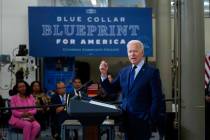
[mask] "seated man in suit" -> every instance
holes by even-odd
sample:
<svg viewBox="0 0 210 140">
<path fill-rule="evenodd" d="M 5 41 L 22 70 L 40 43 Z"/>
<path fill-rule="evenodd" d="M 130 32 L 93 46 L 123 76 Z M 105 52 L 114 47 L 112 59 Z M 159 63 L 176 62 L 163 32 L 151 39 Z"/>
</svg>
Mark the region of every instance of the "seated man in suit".
<svg viewBox="0 0 210 140">
<path fill-rule="evenodd" d="M 65 120 L 69 119 L 69 116 L 66 110 L 65 106 L 55 106 L 57 107 L 53 107 L 51 108 L 52 114 L 52 134 L 55 139 L 58 140 L 60 139 L 61 125 Z M 66 87 L 64 83 L 62 82 L 58 82 L 56 85 L 56 91 L 54 95 L 52 96 L 51 101 L 52 104 L 68 104 L 70 98 L 69 94 L 66 93 Z"/>
<path fill-rule="evenodd" d="M 70 92 L 69 95 L 70 93 L 70 98 L 72 98 L 72 97 L 76 99 L 87 99 L 88 101 L 89 97 L 88 99 L 86 92 L 85 93 L 84 89 L 80 89 L 82 86 L 81 79 L 78 77 L 76 77 L 72 80 L 73 88 Z"/>
<path fill-rule="evenodd" d="M 108 63 L 104 60 L 100 62 L 99 68 L 101 75 L 101 84 L 104 89 L 109 93 L 115 91 L 115 93 L 121 91 L 122 95 L 122 103 L 121 107 L 123 114 L 123 122 L 125 127 L 126 137 L 127 140 L 149 140 L 150 136 L 150 124 L 156 121 L 158 117 L 160 107 L 161 97 L 162 97 L 161 82 L 158 69 L 157 69 L 150 65 L 145 63 L 144 58 L 144 46 L 142 42 L 138 40 L 130 40 L 127 45 L 127 52 L 129 60 L 131 64 L 123 69 L 119 72 L 117 77 L 110 83 L 107 77 L 108 67 Z"/>
<path fill-rule="evenodd" d="M 79 97 L 83 96 L 81 94 L 81 91 L 77 91 L 80 87 L 81 89 L 82 84 L 80 78 L 76 77 L 72 80 L 73 88 L 70 92 L 71 97 L 75 96 Z"/>
</svg>

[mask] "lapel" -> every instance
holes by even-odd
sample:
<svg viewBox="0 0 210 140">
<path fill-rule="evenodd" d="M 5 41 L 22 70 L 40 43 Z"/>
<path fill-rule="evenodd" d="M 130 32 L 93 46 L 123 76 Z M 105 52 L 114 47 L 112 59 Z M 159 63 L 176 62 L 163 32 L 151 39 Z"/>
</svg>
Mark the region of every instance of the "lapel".
<svg viewBox="0 0 210 140">
<path fill-rule="evenodd" d="M 64 100 L 66 103 L 67 101 L 69 97 L 70 96 L 66 93 L 63 95 L 65 99 Z M 59 104 L 63 104 L 61 99 L 60 96 L 61 95 L 57 95 L 59 102 Z"/>
<path fill-rule="evenodd" d="M 68 107 L 69 103 L 69 94 L 66 93 L 66 104 Z"/>
<path fill-rule="evenodd" d="M 57 95 L 57 104 L 62 104 L 62 102 L 59 95 L 57 93 L 56 97 Z"/>
<path fill-rule="evenodd" d="M 127 70 L 126 73 L 126 80 L 127 78 L 126 82 L 127 88 L 128 91 L 125 93 L 129 93 L 129 85 L 130 77 L 130 73 L 132 66 L 133 65 L 130 65 Z"/>
<path fill-rule="evenodd" d="M 130 87 L 130 90 L 128 87 L 129 91 L 128 93 L 129 93 L 133 90 L 131 89 L 135 89 L 133 87 L 136 85 L 137 81 L 140 82 L 142 81 L 140 80 L 144 74 L 146 67 L 146 63 L 144 63 L 141 69 L 137 75 L 133 83 L 132 87 Z"/>
</svg>

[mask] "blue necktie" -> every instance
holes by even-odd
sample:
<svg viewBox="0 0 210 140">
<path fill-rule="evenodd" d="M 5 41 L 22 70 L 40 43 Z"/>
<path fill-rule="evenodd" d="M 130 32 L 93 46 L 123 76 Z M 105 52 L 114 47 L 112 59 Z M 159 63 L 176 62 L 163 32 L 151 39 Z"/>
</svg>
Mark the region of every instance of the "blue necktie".
<svg viewBox="0 0 210 140">
<path fill-rule="evenodd" d="M 135 77 L 135 69 L 138 67 L 136 65 L 132 67 L 134 68 L 131 69 L 130 76 L 130 78 L 129 81 L 130 79 L 129 84 L 129 88 L 131 88 L 133 84 Z"/>
<path fill-rule="evenodd" d="M 63 105 L 65 102 L 64 96 L 60 96 L 62 97 L 61 103 L 62 102 Z"/>
</svg>

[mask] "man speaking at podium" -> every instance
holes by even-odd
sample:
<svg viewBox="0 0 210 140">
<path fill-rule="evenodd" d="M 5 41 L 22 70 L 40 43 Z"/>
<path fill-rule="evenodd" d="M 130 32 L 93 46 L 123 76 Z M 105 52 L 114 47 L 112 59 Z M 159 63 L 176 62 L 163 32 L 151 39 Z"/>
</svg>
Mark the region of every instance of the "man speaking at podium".
<svg viewBox="0 0 210 140">
<path fill-rule="evenodd" d="M 109 93 L 115 91 L 117 94 L 120 90 L 122 94 L 122 104 L 121 106 L 123 114 L 123 123 L 125 128 L 126 136 L 126 140 L 149 140 L 150 136 L 150 124 L 156 121 L 159 110 L 162 92 L 161 87 L 161 82 L 159 74 L 159 70 L 150 65 L 145 63 L 144 58 L 144 47 L 142 42 L 138 40 L 130 40 L 127 45 L 127 51 L 129 60 L 131 64 L 121 70 L 116 78 L 110 83 L 107 78 L 108 64 L 106 61 L 102 60 L 100 64 L 99 68 L 101 75 L 101 84 L 105 90 Z"/>
</svg>

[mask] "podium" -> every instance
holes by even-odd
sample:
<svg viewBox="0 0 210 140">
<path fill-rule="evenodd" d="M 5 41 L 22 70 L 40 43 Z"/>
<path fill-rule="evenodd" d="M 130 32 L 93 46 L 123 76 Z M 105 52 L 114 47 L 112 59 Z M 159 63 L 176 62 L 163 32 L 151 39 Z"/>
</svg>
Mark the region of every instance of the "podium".
<svg viewBox="0 0 210 140">
<path fill-rule="evenodd" d="M 121 115 L 121 111 L 116 106 L 100 102 L 91 100 L 92 101 L 80 100 L 70 100 L 69 105 L 67 105 L 67 111 L 70 116 L 75 119 L 79 120 L 83 127 L 83 138 L 86 140 L 98 140 L 100 136 L 99 135 L 99 127 L 108 115 L 109 116 L 117 116 Z"/>
</svg>

